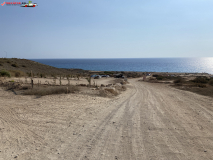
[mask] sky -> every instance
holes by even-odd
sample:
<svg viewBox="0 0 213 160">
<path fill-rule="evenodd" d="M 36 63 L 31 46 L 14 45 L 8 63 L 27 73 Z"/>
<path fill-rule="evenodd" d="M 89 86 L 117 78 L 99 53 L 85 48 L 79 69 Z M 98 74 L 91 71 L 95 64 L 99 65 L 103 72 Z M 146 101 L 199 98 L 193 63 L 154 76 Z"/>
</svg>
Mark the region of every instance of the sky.
<svg viewBox="0 0 213 160">
<path fill-rule="evenodd" d="M 28 8 L 16 6 L 0 6 L 0 57 L 5 57 L 7 51 L 7 58 L 14 58 L 39 59 L 46 58 L 148 58 L 181 57 L 213 57 L 213 0 L 116 0 L 66 0 L 60 1 L 53 0 L 49 1 L 43 0 L 36 0 L 31 2 L 39 4 L 34 8 Z M 19 1 L 4 1 L 7 2 L 21 2 Z M 29 1 L 20 1 L 24 3 Z M 5 2 L 1 0 L 0 3 Z"/>
</svg>

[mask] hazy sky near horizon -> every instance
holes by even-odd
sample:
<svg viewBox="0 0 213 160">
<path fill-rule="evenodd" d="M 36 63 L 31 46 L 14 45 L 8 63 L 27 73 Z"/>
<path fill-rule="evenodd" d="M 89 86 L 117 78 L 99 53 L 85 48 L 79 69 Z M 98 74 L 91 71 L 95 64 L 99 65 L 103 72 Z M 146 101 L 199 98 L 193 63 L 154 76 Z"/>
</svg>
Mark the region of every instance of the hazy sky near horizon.
<svg viewBox="0 0 213 160">
<path fill-rule="evenodd" d="M 34 8 L 27 8 L 16 6 L 0 6 L 0 57 L 5 57 L 5 50 L 9 58 L 13 57 L 20 58 L 114 58 L 141 58 L 164 57 L 213 57 L 213 0 L 207 0 L 140 0 L 73 0 L 55 1 L 57 0 L 47 1 L 36 0 L 31 2 L 39 4 Z M 9 3 L 14 1 L 5 1 Z"/>
</svg>

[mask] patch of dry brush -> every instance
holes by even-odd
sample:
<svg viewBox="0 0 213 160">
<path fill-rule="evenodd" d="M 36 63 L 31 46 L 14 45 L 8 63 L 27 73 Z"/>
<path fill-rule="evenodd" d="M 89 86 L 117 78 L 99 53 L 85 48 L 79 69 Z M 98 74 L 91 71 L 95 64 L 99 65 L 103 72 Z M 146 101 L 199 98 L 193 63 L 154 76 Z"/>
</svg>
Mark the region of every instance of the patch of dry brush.
<svg viewBox="0 0 213 160">
<path fill-rule="evenodd" d="M 42 96 L 56 94 L 64 94 L 73 93 L 80 90 L 79 89 L 77 86 L 49 86 L 47 87 L 36 87 L 32 89 L 30 89 L 24 92 L 23 94 L 26 95 L 35 95 Z"/>
</svg>

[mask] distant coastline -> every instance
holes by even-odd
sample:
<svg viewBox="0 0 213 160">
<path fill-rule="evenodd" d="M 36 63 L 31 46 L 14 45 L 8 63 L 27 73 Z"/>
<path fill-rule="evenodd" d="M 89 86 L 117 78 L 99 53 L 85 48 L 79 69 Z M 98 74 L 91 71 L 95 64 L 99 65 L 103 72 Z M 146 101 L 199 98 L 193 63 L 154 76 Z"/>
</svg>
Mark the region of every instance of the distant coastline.
<svg viewBox="0 0 213 160">
<path fill-rule="evenodd" d="M 31 60 L 58 68 L 62 68 L 71 69 L 71 68 L 95 71 L 121 71 L 148 72 L 164 72 L 187 73 L 206 73 L 213 74 L 213 58 L 211 57 L 207 57 L 203 58 L 121 58 L 93 59 L 29 59 Z"/>
</svg>

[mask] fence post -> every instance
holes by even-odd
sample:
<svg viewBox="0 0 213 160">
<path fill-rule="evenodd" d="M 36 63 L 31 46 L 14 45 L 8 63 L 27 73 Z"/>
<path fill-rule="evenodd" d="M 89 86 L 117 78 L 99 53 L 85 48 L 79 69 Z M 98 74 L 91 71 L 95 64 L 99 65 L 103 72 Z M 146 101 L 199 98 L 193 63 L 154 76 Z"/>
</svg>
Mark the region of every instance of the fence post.
<svg viewBox="0 0 213 160">
<path fill-rule="evenodd" d="M 33 79 L 31 79 L 31 84 L 33 89 Z"/>
</svg>

